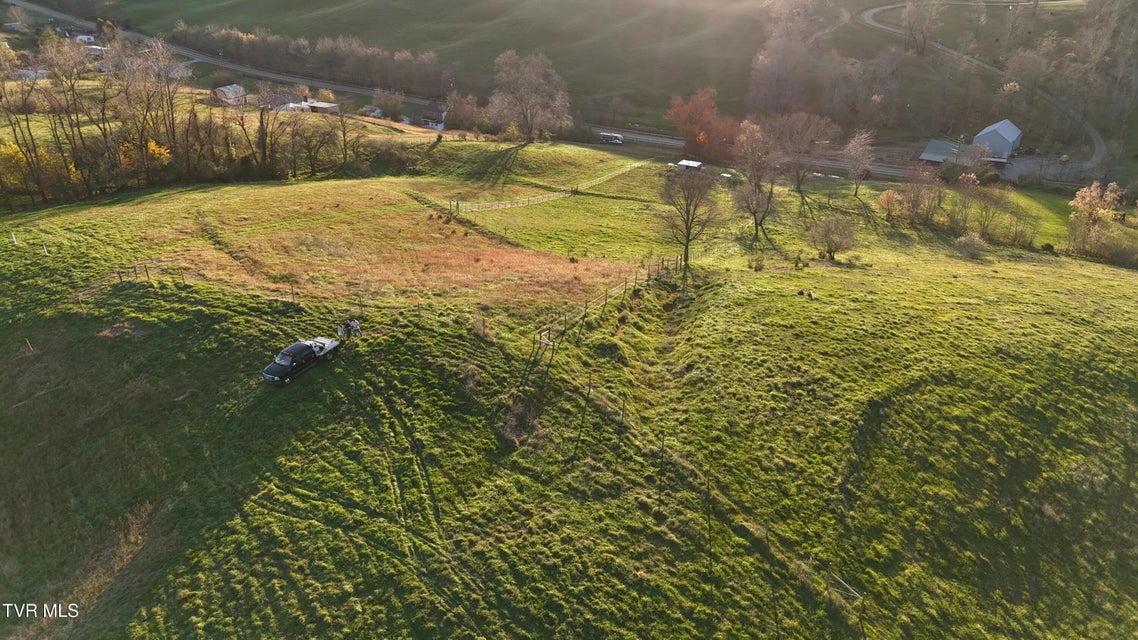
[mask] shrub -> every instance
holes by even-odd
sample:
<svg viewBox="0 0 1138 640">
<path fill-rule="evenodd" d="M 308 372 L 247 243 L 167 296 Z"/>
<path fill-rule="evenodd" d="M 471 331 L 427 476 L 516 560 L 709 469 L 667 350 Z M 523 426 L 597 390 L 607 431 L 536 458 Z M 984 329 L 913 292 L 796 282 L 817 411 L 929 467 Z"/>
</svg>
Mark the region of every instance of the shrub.
<svg viewBox="0 0 1138 640">
<path fill-rule="evenodd" d="M 1096 253 L 1098 257 L 1109 263 L 1117 266 L 1132 267 L 1138 265 L 1138 246 L 1115 231 L 1105 235 L 1097 249 Z"/>
<path fill-rule="evenodd" d="M 837 252 L 850 249 L 857 245 L 855 228 L 849 220 L 836 216 L 832 216 L 815 222 L 810 234 L 810 238 L 815 248 L 819 249 L 819 257 L 828 256 L 833 261 Z"/>
<path fill-rule="evenodd" d="M 984 256 L 990 247 L 978 233 L 970 231 L 959 237 L 955 242 L 955 246 L 972 259 L 978 259 Z"/>
<path fill-rule="evenodd" d="M 524 140 L 520 130 L 516 122 L 510 122 L 508 126 L 498 135 L 498 140 L 502 142 L 520 142 Z"/>
</svg>

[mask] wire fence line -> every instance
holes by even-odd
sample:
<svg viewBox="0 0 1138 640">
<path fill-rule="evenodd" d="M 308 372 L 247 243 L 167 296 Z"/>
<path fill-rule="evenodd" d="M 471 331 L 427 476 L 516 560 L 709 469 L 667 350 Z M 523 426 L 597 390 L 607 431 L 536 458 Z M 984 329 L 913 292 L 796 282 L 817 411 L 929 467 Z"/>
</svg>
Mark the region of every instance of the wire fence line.
<svg viewBox="0 0 1138 640">
<path fill-rule="evenodd" d="M 566 339 L 574 339 L 579 345 L 590 315 L 602 320 L 610 307 L 616 309 L 630 303 L 636 289 L 683 268 L 682 256 L 658 258 L 654 261 L 635 269 L 630 278 L 626 276 L 622 282 L 606 288 L 602 293 L 584 302 L 581 306 L 563 311 L 559 316 L 540 324 L 531 335 L 531 349 L 515 379 L 507 384 L 510 388 L 526 396 L 525 403 L 539 406 L 547 391 L 552 365 L 559 348 Z M 623 424 L 624 416 L 622 407 L 620 420 Z"/>
<path fill-rule="evenodd" d="M 626 298 L 630 291 L 640 286 L 646 286 L 653 280 L 678 271 L 683 267 L 682 256 L 660 257 L 642 267 L 637 267 L 632 275 L 631 280 L 626 276 L 622 282 L 606 288 L 604 292 L 586 301 L 578 308 L 563 312 L 560 317 L 542 325 L 538 333 L 546 331 L 555 332 L 553 336 L 561 336 L 567 334 L 587 320 L 591 311 L 602 316 L 610 303 Z"/>
<path fill-rule="evenodd" d="M 465 202 L 453 199 L 450 203 L 450 210 L 458 214 L 494 209 L 499 209 L 526 206 L 569 197 L 619 176 L 646 164 L 650 161 L 642 161 L 628 165 L 601 177 L 553 192 L 541 195 L 505 201 L 483 202 Z"/>
</svg>

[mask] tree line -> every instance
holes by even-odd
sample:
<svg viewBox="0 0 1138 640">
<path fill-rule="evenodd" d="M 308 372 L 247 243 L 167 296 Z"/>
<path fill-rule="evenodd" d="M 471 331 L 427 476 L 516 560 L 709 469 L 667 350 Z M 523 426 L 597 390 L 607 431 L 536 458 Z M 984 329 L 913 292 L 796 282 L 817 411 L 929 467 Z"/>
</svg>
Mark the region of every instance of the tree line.
<svg viewBox="0 0 1138 640">
<path fill-rule="evenodd" d="M 353 176 L 371 175 L 374 167 L 399 168 L 411 161 L 402 142 L 369 138 L 360 122 L 346 115 L 330 116 L 282 112 L 273 108 L 297 94 L 308 95 L 305 86 L 282 91 L 262 83 L 250 107 L 217 108 L 184 87 L 185 70 L 167 47 L 157 40 L 142 46 L 114 39 L 98 58 L 83 45 L 44 31 L 34 61 L 29 54 L 0 47 L 0 197 L 10 210 L 17 201 L 47 203 L 81 198 L 140 185 L 155 185 L 175 181 L 221 181 L 295 178 L 331 172 Z M 510 50 L 496 60 L 496 88 L 484 107 L 471 94 L 452 94 L 458 121 L 465 117 L 489 130 L 504 131 L 521 142 L 547 137 L 570 123 L 568 95 L 550 60 L 539 54 L 522 57 Z M 390 91 L 388 102 L 402 103 L 402 93 Z M 41 74 L 21 68 L 29 64 L 44 69 Z M 322 99 L 335 100 L 331 92 L 321 91 Z"/>
<path fill-rule="evenodd" d="M 94 61 L 84 46 L 44 32 L 37 60 L 46 73 L 19 73 L 16 53 L 0 48 L 0 196 L 10 209 L 17 200 L 47 203 L 81 198 L 140 185 L 155 185 L 177 180 L 200 181 L 284 178 L 340 169 L 349 172 L 366 163 L 377 150 L 354 120 L 344 117 L 311 117 L 272 110 L 272 89 L 264 85 L 254 108 L 217 109 L 183 89 L 185 72 L 167 47 L 155 41 L 142 48 L 123 41 L 113 42 L 103 57 Z"/>
<path fill-rule="evenodd" d="M 926 131 L 942 131 L 978 115 L 1009 118 L 1039 133 L 1041 144 L 1074 142 L 1082 133 L 1077 125 L 1085 116 L 1104 124 L 1126 121 L 1138 107 L 1138 0 L 1092 0 L 1074 17 L 1075 27 L 1068 37 L 1046 29 L 1041 21 L 1046 8 L 1033 1 L 1008 6 L 977 4 L 955 7 L 947 0 L 908 0 L 901 9 L 901 25 L 905 38 L 899 46 L 885 48 L 870 59 L 852 58 L 813 45 L 817 24 L 810 19 L 818 1 L 774 2 L 767 40 L 754 57 L 746 100 L 747 111 L 766 114 L 812 111 L 828 117 L 846 127 L 882 128 L 902 124 Z M 997 56 L 992 62 L 1006 69 L 1005 78 L 993 87 L 971 68 L 952 58 L 928 56 L 930 43 L 937 40 L 967 55 Z M 919 58 L 936 70 L 924 81 L 939 98 L 914 105 L 900 73 Z M 956 26 L 963 20 L 968 28 L 950 40 L 943 26 L 950 13 Z M 1045 90 L 1065 105 L 1058 109 L 1039 98 Z M 976 33 L 989 34 L 995 42 L 978 43 Z"/>
<path fill-rule="evenodd" d="M 194 26 L 179 20 L 170 34 L 170 41 L 209 54 L 214 54 L 249 65 L 297 75 L 315 76 L 333 81 L 370 87 L 383 87 L 426 96 L 444 95 L 456 85 L 471 90 L 481 89 L 476 78 L 460 73 L 456 64 L 443 64 L 433 50 L 416 53 L 406 50 L 393 51 L 366 45 L 357 38 L 345 36 L 318 39 L 314 45 L 305 37 L 287 38 L 261 27 L 250 32 L 216 25 Z"/>
</svg>

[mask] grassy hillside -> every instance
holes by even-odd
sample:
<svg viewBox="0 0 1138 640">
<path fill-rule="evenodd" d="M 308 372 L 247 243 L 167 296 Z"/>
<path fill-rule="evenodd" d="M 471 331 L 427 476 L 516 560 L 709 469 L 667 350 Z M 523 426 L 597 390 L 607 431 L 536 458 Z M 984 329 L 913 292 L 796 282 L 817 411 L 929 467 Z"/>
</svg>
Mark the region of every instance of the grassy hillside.
<svg viewBox="0 0 1138 640">
<path fill-rule="evenodd" d="M 942 235 L 861 219 L 856 261 L 794 268 L 793 255 L 811 255 L 795 205 L 787 201 L 761 271 L 753 271 L 732 232 L 700 251 L 696 283 L 642 285 L 593 313 L 559 342 L 549 374 L 525 375 L 534 330 L 632 271 L 641 260 L 675 252 L 650 232 L 660 169 L 640 168 L 580 195 L 532 207 L 486 211 L 451 224 L 420 202 L 453 188 L 489 199 L 499 187 L 465 170 L 501 148 L 469 144 L 425 177 L 171 190 L 5 217 L 0 232 L 14 231 L 21 244 L 0 243 L 0 281 L 12 284 L 0 302 L 0 364 L 15 375 L 0 390 L 0 464 L 9 472 L 0 494 L 0 591 L 6 601 L 78 602 L 80 619 L 0 626 L 3 637 L 793 637 L 1008 637 L 1113 638 L 1138 632 L 1136 480 L 1138 344 L 1128 321 L 1138 307 L 1134 272 L 1019 250 L 998 250 L 983 261 L 965 260 Z M 286 389 L 268 388 L 258 378 L 271 353 L 295 337 L 324 333 L 346 314 L 361 315 L 366 335 Z M 520 189 L 586 178 L 616 158 L 585 149 L 530 146 L 499 180 Z M 1054 238 L 1062 237 L 1058 205 L 1044 197 L 1020 195 Z M 842 182 L 811 185 L 845 207 L 855 206 Z M 507 246 L 470 227 L 509 228 Z M 119 284 L 115 270 L 137 263 L 144 274 Z"/>
</svg>

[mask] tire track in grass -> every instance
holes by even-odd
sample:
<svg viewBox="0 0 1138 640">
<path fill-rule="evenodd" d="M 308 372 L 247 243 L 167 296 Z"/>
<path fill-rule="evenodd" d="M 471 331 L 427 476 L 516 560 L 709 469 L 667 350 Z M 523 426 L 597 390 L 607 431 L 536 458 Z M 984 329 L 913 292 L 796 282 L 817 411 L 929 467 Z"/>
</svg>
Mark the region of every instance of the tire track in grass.
<svg viewBox="0 0 1138 640">
<path fill-rule="evenodd" d="M 400 439 L 388 420 L 372 417 L 376 408 L 380 408 L 391 421 L 406 425 L 406 418 L 394 418 L 397 409 L 389 407 L 382 389 L 376 389 L 384 386 L 381 379 L 369 375 L 356 377 L 363 389 L 346 395 L 380 445 L 376 448 L 385 468 L 388 486 L 401 529 L 410 549 L 405 550 L 403 562 L 449 611 L 463 611 L 466 626 L 479 635 L 486 635 L 462 601 L 485 590 L 481 582 L 465 565 L 458 560 L 460 556 L 451 541 L 442 534 L 441 518 L 436 504 L 432 520 L 436 540 L 417 532 L 412 507 L 407 498 L 408 487 L 400 478 L 395 456 L 403 455 L 409 457 L 421 484 L 421 460 L 417 460 L 408 438 L 408 450 L 401 453 L 393 451 Z M 466 593 L 442 587 L 426 568 L 427 561 L 424 549 L 429 549 L 431 554 L 445 560 L 450 578 L 466 589 Z M 371 402 L 363 400 L 364 395 L 375 402 Z M 474 597 L 477 602 L 482 603 L 481 598 Z M 357 530 L 356 535 L 365 535 Z"/>
<path fill-rule="evenodd" d="M 434 529 L 440 539 L 448 539 L 442 522 L 438 501 L 430 475 L 422 458 L 423 452 L 423 446 L 412 423 L 407 419 L 406 414 L 411 412 L 407 406 L 398 395 L 384 395 L 379 398 L 396 424 L 400 426 L 408 447 L 412 461 L 420 483 L 420 488 L 426 492 Z"/>
<path fill-rule="evenodd" d="M 286 558 L 279 554 L 265 554 L 274 570 L 273 579 L 281 581 L 289 586 L 287 592 L 292 598 L 292 602 L 299 606 L 299 611 L 289 609 L 288 602 L 277 598 L 279 612 L 284 614 L 298 622 L 308 619 L 322 620 L 318 605 L 309 594 L 302 581 L 298 579 L 295 568 L 288 566 Z M 277 544 L 261 545 L 265 537 L 264 531 L 267 528 L 252 520 L 247 510 L 243 510 L 237 515 L 244 529 L 238 540 L 248 545 L 245 536 L 252 537 L 261 546 L 276 548 Z M 251 569 L 265 565 L 256 563 L 255 558 L 240 558 L 245 566 Z M 256 571 L 248 571 L 244 574 L 247 579 L 251 578 Z M 234 592 L 232 579 L 224 584 Z M 234 594 L 235 601 L 241 598 Z M 279 620 L 280 615 L 273 616 Z M 249 547 L 249 551 L 257 550 Z M 304 523 L 310 523 L 309 519 Z"/>
<path fill-rule="evenodd" d="M 428 589 L 439 604 L 439 611 L 463 611 L 467 620 L 467 626 L 476 633 L 483 633 L 462 603 L 467 597 L 457 586 L 449 588 L 442 586 L 439 581 L 426 567 L 429 555 L 445 559 L 450 557 L 441 543 L 393 521 L 374 509 L 357 501 L 322 497 L 318 488 L 302 480 L 293 479 L 291 487 L 274 486 L 282 495 L 296 497 L 300 501 L 285 508 L 281 502 L 279 510 L 261 502 L 255 506 L 269 513 L 279 514 L 305 524 L 315 524 L 359 542 L 361 548 L 374 553 L 378 551 L 390 562 L 400 565 L 410 575 L 416 576 L 420 584 Z M 411 550 L 392 547 L 390 539 L 377 532 L 374 523 L 376 519 L 391 527 L 393 533 L 398 532 L 409 544 Z M 451 572 L 451 578 L 465 589 L 471 589 L 478 585 L 468 576 L 457 575 Z M 323 512 L 300 514 L 291 512 L 309 505 L 326 507 Z M 329 523 L 329 517 L 341 521 Z M 286 574 L 286 568 L 277 567 Z"/>
</svg>

